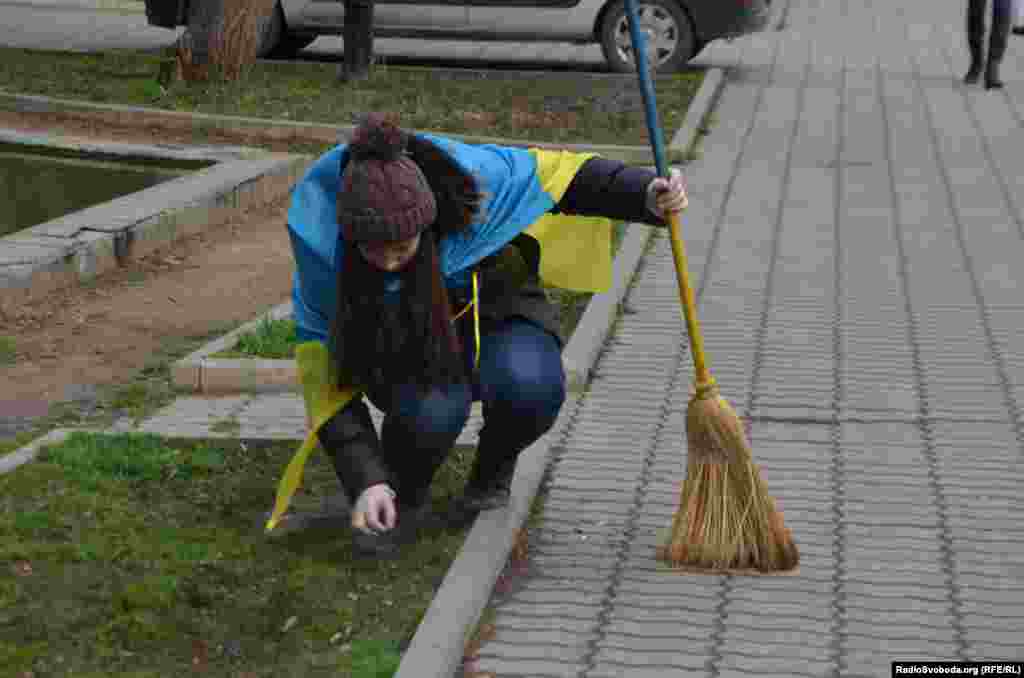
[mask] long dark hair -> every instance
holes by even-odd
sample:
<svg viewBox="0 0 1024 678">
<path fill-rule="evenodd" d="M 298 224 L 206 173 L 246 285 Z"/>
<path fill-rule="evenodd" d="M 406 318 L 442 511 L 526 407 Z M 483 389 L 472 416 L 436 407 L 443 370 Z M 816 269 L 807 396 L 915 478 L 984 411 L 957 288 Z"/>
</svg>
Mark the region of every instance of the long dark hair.
<svg viewBox="0 0 1024 678">
<path fill-rule="evenodd" d="M 403 287 L 397 303 L 389 303 L 384 297 L 384 274 L 366 260 L 352 243 L 345 243 L 345 253 L 338 279 L 337 307 L 330 333 L 330 348 L 336 364 L 341 385 L 356 384 L 366 388 L 374 384 L 416 383 L 423 394 L 433 387 L 465 382 L 466 376 L 459 337 L 451 320 L 450 300 L 441 274 L 438 244 L 443 236 L 467 229 L 480 212 L 483 195 L 475 177 L 463 171 L 451 156 L 426 139 L 410 134 L 406 150 L 423 172 L 436 197 L 437 219 L 423 232 L 417 252 L 401 274 Z"/>
</svg>

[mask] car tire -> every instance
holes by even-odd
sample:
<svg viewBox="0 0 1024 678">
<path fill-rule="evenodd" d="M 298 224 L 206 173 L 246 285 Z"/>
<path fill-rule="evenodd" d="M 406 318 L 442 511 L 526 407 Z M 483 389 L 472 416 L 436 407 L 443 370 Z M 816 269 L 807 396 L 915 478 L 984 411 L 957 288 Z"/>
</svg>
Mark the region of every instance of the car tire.
<svg viewBox="0 0 1024 678">
<path fill-rule="evenodd" d="M 269 58 L 278 47 L 286 34 L 286 29 L 283 12 L 280 2 L 277 2 L 269 17 L 259 24 L 259 34 L 257 38 L 257 47 L 256 54 L 257 58 Z"/>
<path fill-rule="evenodd" d="M 648 25 L 655 34 L 656 48 L 652 50 L 649 32 L 647 60 L 657 73 L 669 73 L 677 71 L 696 54 L 699 42 L 690 19 L 676 0 L 636 0 L 637 10 L 642 27 Z M 603 18 L 600 33 L 602 51 L 611 70 L 618 72 L 635 72 L 636 68 L 633 58 L 624 0 L 614 0 Z"/>
</svg>

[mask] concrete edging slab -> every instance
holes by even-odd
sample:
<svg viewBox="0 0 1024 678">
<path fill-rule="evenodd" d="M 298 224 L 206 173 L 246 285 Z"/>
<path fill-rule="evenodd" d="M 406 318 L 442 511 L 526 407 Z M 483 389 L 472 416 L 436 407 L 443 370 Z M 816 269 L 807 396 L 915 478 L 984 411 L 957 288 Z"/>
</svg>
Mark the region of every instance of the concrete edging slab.
<svg viewBox="0 0 1024 678">
<path fill-rule="evenodd" d="M 547 465 L 550 445 L 545 435 L 523 452 L 519 460 L 512 486 L 512 498 L 509 507 L 484 512 L 478 517 L 431 603 L 400 663 L 394 678 L 452 678 L 464 655 L 466 642 L 479 620 L 499 575 L 507 562 L 517 532 L 525 522 Z M 689 147 L 724 83 L 721 69 L 711 68 L 706 75 L 679 131 L 672 140 L 673 145 L 684 148 Z M 598 353 L 590 342 L 604 342 L 619 304 L 629 284 L 628 280 L 610 292 L 608 299 L 595 306 L 595 315 L 607 320 L 604 331 L 594 331 L 581 340 L 577 349 L 589 362 L 579 363 L 589 372 Z M 642 236 L 644 246 L 650 237 L 649 232 Z"/>
<path fill-rule="evenodd" d="M 275 153 L 244 147 L 185 146 L 170 144 L 155 145 L 103 142 L 56 134 L 35 134 L 0 128 L 0 142 L 126 157 L 175 160 L 204 160 L 214 164 L 133 193 L 0 237 L 0 305 L 25 303 L 55 290 L 83 283 L 134 258 L 138 258 L 220 222 L 236 210 L 267 204 L 287 192 L 313 159 L 304 155 Z"/>
</svg>

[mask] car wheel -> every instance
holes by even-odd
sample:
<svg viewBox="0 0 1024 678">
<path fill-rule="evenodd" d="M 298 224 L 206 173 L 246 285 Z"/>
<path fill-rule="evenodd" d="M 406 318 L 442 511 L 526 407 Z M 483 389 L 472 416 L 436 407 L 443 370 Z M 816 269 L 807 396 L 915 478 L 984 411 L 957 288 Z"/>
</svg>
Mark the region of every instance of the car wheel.
<svg viewBox="0 0 1024 678">
<path fill-rule="evenodd" d="M 646 33 L 647 57 L 650 67 L 658 72 L 667 73 L 676 71 L 695 55 L 698 42 L 691 22 L 678 3 L 673 0 L 636 0 L 638 18 L 641 30 Z M 601 45 L 606 61 L 614 72 L 631 72 L 636 70 L 624 0 L 615 0 L 606 13 L 601 28 Z"/>
<path fill-rule="evenodd" d="M 286 30 L 283 12 L 280 2 L 277 2 L 269 17 L 259 23 L 256 57 L 261 58 L 267 58 L 276 50 L 286 34 Z"/>
</svg>

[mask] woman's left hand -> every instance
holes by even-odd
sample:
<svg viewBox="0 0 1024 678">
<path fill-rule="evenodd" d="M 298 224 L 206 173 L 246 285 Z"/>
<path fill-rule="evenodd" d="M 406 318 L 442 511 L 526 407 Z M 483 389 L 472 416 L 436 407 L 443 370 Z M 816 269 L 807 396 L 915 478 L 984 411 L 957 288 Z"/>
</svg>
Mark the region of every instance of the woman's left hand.
<svg viewBox="0 0 1024 678">
<path fill-rule="evenodd" d="M 668 179 L 661 177 L 654 178 L 648 185 L 647 192 L 647 206 L 652 213 L 665 219 L 673 212 L 682 212 L 688 205 L 685 182 L 680 170 L 672 168 Z"/>
</svg>

